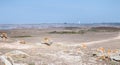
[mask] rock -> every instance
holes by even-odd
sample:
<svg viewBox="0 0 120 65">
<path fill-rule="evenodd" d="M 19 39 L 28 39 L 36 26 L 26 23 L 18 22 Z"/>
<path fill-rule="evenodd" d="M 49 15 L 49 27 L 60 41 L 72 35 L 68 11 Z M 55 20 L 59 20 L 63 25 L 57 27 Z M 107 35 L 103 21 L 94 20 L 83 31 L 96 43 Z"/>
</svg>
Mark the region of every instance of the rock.
<svg viewBox="0 0 120 65">
<path fill-rule="evenodd" d="M 21 44 L 26 44 L 26 41 L 25 40 L 21 40 L 17 42 Z"/>
<path fill-rule="evenodd" d="M 48 38 L 44 38 L 41 42 L 41 43 L 46 45 L 49 46 L 54 43 L 51 41 L 53 40 L 51 40 Z"/>
<path fill-rule="evenodd" d="M 41 43 L 44 44 L 48 46 L 49 46 L 53 43 L 51 42 L 47 43 Z"/>
<path fill-rule="evenodd" d="M 92 56 L 95 57 L 98 55 L 93 53 Z"/>
<path fill-rule="evenodd" d="M 14 62 L 11 57 L 10 57 L 3 55 L 1 56 L 0 57 L 0 65 L 14 65 Z"/>
<path fill-rule="evenodd" d="M 111 58 L 110 56 L 111 60 L 115 61 L 120 62 L 120 56 L 111 56 Z"/>
<path fill-rule="evenodd" d="M 112 53 L 110 56 L 111 60 L 113 61 L 120 62 L 120 51 L 116 53 Z"/>
<path fill-rule="evenodd" d="M 9 52 L 4 55 L 9 56 L 17 58 L 25 58 L 29 56 L 28 54 L 18 50 L 14 50 L 14 51 Z"/>
<path fill-rule="evenodd" d="M 29 65 L 26 63 L 14 63 L 14 60 L 9 56 L 2 55 L 1 57 L 0 55 L 0 65 Z"/>
</svg>

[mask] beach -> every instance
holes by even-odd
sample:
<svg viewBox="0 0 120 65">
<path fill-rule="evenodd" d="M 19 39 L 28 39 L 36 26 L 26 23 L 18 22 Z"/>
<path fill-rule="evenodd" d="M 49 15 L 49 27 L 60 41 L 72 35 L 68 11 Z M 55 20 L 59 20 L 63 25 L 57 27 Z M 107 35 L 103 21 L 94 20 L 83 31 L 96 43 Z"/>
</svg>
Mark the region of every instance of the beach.
<svg viewBox="0 0 120 65">
<path fill-rule="evenodd" d="M 75 50 L 81 46 L 81 44 L 85 44 L 86 45 L 88 49 L 87 51 L 91 49 L 96 49 L 100 47 L 102 47 L 106 49 L 118 49 L 120 48 L 119 44 L 120 40 L 119 35 L 119 28 L 113 28 L 109 27 L 108 26 L 106 30 L 105 28 L 107 27 L 100 29 L 100 27 L 98 30 L 94 29 L 95 30 L 91 29 L 92 27 L 57 27 L 53 27 L 49 28 L 45 28 L 41 29 L 34 28 L 30 28 L 14 29 L 0 30 L 0 32 L 5 32 L 8 34 L 8 38 L 7 41 L 4 41 L 0 40 L 0 49 L 1 55 L 2 55 L 8 52 L 16 50 L 22 51 L 30 55 L 30 57 L 17 60 L 15 62 L 19 63 L 19 62 L 23 63 L 23 62 L 28 64 L 31 65 L 51 65 L 80 65 L 82 62 L 80 58 L 82 58 L 82 53 Z M 52 45 L 48 46 L 44 44 L 42 44 L 42 42 L 44 38 L 48 38 L 53 42 Z M 85 60 L 86 56 L 84 59 L 84 62 L 89 64 L 90 63 L 94 65 L 100 65 L 105 64 L 104 60 L 103 62 L 99 61 L 100 62 L 96 61 L 91 62 L 91 61 L 88 62 Z M 25 41 L 25 44 L 21 44 L 20 41 L 23 40 Z M 83 55 L 86 53 L 87 55 L 88 53 L 84 52 L 84 48 L 83 50 Z M 76 57 L 76 61 L 75 59 Z M 71 55 L 72 54 L 74 55 Z M 32 62 L 29 62 L 30 61 Z"/>
</svg>

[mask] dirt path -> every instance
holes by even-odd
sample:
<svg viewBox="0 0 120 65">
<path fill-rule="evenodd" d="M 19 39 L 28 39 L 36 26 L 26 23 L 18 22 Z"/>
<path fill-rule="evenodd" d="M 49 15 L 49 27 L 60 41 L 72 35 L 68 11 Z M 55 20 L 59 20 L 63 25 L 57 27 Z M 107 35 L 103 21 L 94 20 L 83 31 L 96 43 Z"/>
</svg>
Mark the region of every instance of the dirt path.
<svg viewBox="0 0 120 65">
<path fill-rule="evenodd" d="M 118 37 L 115 37 L 103 40 L 94 41 L 90 42 L 86 42 L 85 44 L 89 45 L 98 43 L 102 43 L 111 41 L 120 39 L 120 36 L 116 36 Z"/>
<path fill-rule="evenodd" d="M 120 36 L 116 36 L 118 37 L 115 37 L 107 39 L 94 41 L 89 42 L 85 42 L 79 43 L 81 44 L 72 44 L 68 45 L 68 44 L 65 46 L 80 46 L 82 43 L 87 45 L 90 45 L 99 43 L 103 43 L 111 41 L 118 40 L 120 39 Z"/>
</svg>

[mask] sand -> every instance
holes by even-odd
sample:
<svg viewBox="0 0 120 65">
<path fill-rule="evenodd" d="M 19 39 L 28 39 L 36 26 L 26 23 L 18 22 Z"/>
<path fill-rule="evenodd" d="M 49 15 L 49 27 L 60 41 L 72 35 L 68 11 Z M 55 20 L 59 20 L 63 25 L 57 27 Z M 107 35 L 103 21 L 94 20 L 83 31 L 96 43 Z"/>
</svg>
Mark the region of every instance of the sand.
<svg viewBox="0 0 120 65">
<path fill-rule="evenodd" d="M 3 54 L 9 52 L 7 51 L 16 50 L 20 50 L 25 52 L 29 54 L 31 57 L 21 61 L 16 61 L 19 62 L 23 62 L 29 63 L 29 61 L 31 61 L 30 63 L 35 63 L 36 61 L 36 65 L 42 62 L 43 63 L 42 65 L 45 63 L 47 63 L 53 65 L 50 63 L 53 63 L 57 65 L 61 64 L 64 65 L 77 65 L 80 60 L 79 61 L 76 59 L 75 61 L 74 59 L 79 57 L 75 56 L 69 55 L 66 53 L 63 52 L 73 52 L 74 48 L 75 48 L 81 45 L 81 44 L 85 44 L 90 48 L 94 48 L 103 47 L 107 49 L 109 48 L 112 49 L 118 49 L 120 48 L 119 44 L 120 40 L 119 31 L 107 32 L 88 32 L 84 34 L 50 34 L 49 32 L 53 31 L 57 31 L 67 30 L 63 28 L 48 28 L 46 29 L 21 29 L 5 30 L 1 30 L 8 33 L 8 37 L 9 37 L 7 41 L 4 41 L 0 40 L 0 52 Z M 46 46 L 48 45 L 41 44 L 41 41 L 46 37 L 53 41 L 53 44 L 50 46 Z M 26 42 L 26 44 L 19 44 L 21 43 L 17 42 L 21 40 L 25 40 Z M 24 37 L 18 37 L 20 36 L 26 36 Z"/>
</svg>

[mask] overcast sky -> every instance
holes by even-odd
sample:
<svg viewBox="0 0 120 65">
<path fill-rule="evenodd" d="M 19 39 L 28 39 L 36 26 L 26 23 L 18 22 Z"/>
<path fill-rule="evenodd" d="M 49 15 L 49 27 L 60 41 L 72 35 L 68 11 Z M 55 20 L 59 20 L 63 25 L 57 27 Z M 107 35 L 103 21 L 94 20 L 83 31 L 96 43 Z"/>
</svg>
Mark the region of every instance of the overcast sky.
<svg viewBox="0 0 120 65">
<path fill-rule="evenodd" d="M 120 24 L 120 0 L 0 0 L 0 24 L 29 24 L 34 23 L 32 24 L 43 23 L 65 23 L 63 22 L 72 23 L 78 23 L 80 21 L 82 23 L 95 23 L 112 22 L 119 22 Z"/>
</svg>

